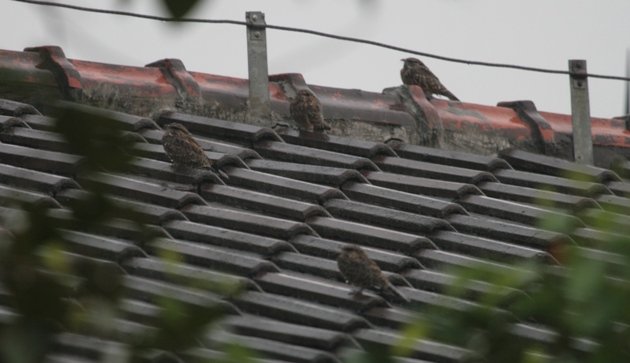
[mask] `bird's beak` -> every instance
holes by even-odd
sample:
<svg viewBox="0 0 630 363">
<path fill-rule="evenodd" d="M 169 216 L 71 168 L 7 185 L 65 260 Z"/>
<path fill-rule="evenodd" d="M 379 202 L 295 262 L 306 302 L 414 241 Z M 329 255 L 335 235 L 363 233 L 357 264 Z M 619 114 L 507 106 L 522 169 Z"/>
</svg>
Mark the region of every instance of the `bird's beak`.
<svg viewBox="0 0 630 363">
<path fill-rule="evenodd" d="M 400 60 L 404 62 L 405 60 L 406 59 L 402 59 Z"/>
</svg>

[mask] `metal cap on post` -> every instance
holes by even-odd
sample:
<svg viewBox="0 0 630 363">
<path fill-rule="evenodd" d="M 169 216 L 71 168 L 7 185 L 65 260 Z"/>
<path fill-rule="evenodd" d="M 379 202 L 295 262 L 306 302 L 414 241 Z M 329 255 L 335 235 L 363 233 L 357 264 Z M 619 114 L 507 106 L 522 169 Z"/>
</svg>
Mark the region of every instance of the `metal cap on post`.
<svg viewBox="0 0 630 363">
<path fill-rule="evenodd" d="M 572 116 L 573 136 L 574 158 L 577 163 L 593 165 L 593 150 L 591 126 L 588 85 L 586 60 L 569 60 L 571 105 Z"/>
<path fill-rule="evenodd" d="M 251 121 L 255 121 L 270 120 L 271 112 L 269 91 L 268 90 L 268 74 L 267 51 L 265 22 L 264 13 L 256 11 L 257 12 L 246 12 L 247 32 L 248 65 L 249 79 L 249 103 L 248 116 Z"/>
</svg>

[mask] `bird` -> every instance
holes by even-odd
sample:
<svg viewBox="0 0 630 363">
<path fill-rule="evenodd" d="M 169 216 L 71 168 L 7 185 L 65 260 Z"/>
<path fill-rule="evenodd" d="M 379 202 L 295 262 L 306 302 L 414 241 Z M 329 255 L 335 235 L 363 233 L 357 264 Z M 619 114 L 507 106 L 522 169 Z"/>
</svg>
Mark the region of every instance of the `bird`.
<svg viewBox="0 0 630 363">
<path fill-rule="evenodd" d="M 444 86 L 440 81 L 423 62 L 416 58 L 411 57 L 403 59 L 404 65 L 400 72 L 401 78 L 405 85 L 416 85 L 421 87 L 427 95 L 437 94 L 445 96 L 452 100 L 459 101 L 459 99 Z"/>
<path fill-rule="evenodd" d="M 323 132 L 331 129 L 330 125 L 323 119 L 320 102 L 314 94 L 309 89 L 298 90 L 297 95 L 291 100 L 290 107 L 290 116 L 297 124 L 300 130 Z"/>
<path fill-rule="evenodd" d="M 407 303 L 410 300 L 395 289 L 384 275 L 379 267 L 374 261 L 369 258 L 363 249 L 356 245 L 351 244 L 343 247 L 337 259 L 337 264 L 340 271 L 344 278 L 352 285 L 356 286 L 358 290 L 351 290 L 351 294 L 356 295 L 360 295 L 364 289 L 371 289 L 389 296 L 394 296 Z"/>
<path fill-rule="evenodd" d="M 171 123 L 165 126 L 165 131 L 162 138 L 163 147 L 168 157 L 175 167 L 182 167 L 200 169 L 206 169 L 212 167 L 212 161 L 206 155 L 203 149 L 193 137 L 191 133 L 182 124 L 176 123 Z"/>
</svg>

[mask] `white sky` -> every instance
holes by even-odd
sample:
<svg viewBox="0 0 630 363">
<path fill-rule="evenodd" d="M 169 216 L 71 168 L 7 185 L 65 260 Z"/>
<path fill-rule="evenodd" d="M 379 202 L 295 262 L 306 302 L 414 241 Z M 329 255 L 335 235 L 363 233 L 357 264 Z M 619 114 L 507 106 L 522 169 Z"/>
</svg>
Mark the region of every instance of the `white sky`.
<svg viewBox="0 0 630 363">
<path fill-rule="evenodd" d="M 192 17 L 244 20 L 246 10 L 263 10 L 269 24 L 300 27 L 379 41 L 425 52 L 466 59 L 516 64 L 567 70 L 568 59 L 587 59 L 590 73 L 625 75 L 625 54 L 630 42 L 630 0 L 267 0 L 206 0 L 193 11 Z M 14 50 L 41 45 L 60 45 L 67 57 L 109 63 L 139 66 L 164 58 L 180 58 L 188 70 L 247 78 L 245 28 L 234 25 L 188 24 L 176 26 L 161 22 L 43 7 L 3 0 L 0 6 L 0 48 Z M 378 92 L 385 88 L 401 84 L 399 73 L 403 53 L 308 35 L 268 30 L 269 73 L 301 72 L 308 83 L 343 88 L 354 88 Z M 466 102 L 494 105 L 498 102 L 528 99 L 534 101 L 539 110 L 570 113 L 569 81 L 567 76 L 544 74 L 457 64 L 426 58 L 425 62 L 451 91 Z M 590 79 L 591 112 L 593 116 L 611 117 L 624 114 L 625 82 Z M 165 15 L 158 0 L 121 0 L 77 1 L 63 1 L 79 5 Z"/>
</svg>

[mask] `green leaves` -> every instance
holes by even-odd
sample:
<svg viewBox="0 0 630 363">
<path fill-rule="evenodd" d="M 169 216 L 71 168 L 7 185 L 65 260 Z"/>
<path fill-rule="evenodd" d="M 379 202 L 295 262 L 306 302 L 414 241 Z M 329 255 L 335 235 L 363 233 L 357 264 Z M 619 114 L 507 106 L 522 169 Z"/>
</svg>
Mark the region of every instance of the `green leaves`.
<svg viewBox="0 0 630 363">
<path fill-rule="evenodd" d="M 168 12 L 175 18 L 182 18 L 187 14 L 201 1 L 197 0 L 162 0 L 163 5 L 167 8 Z"/>
</svg>

